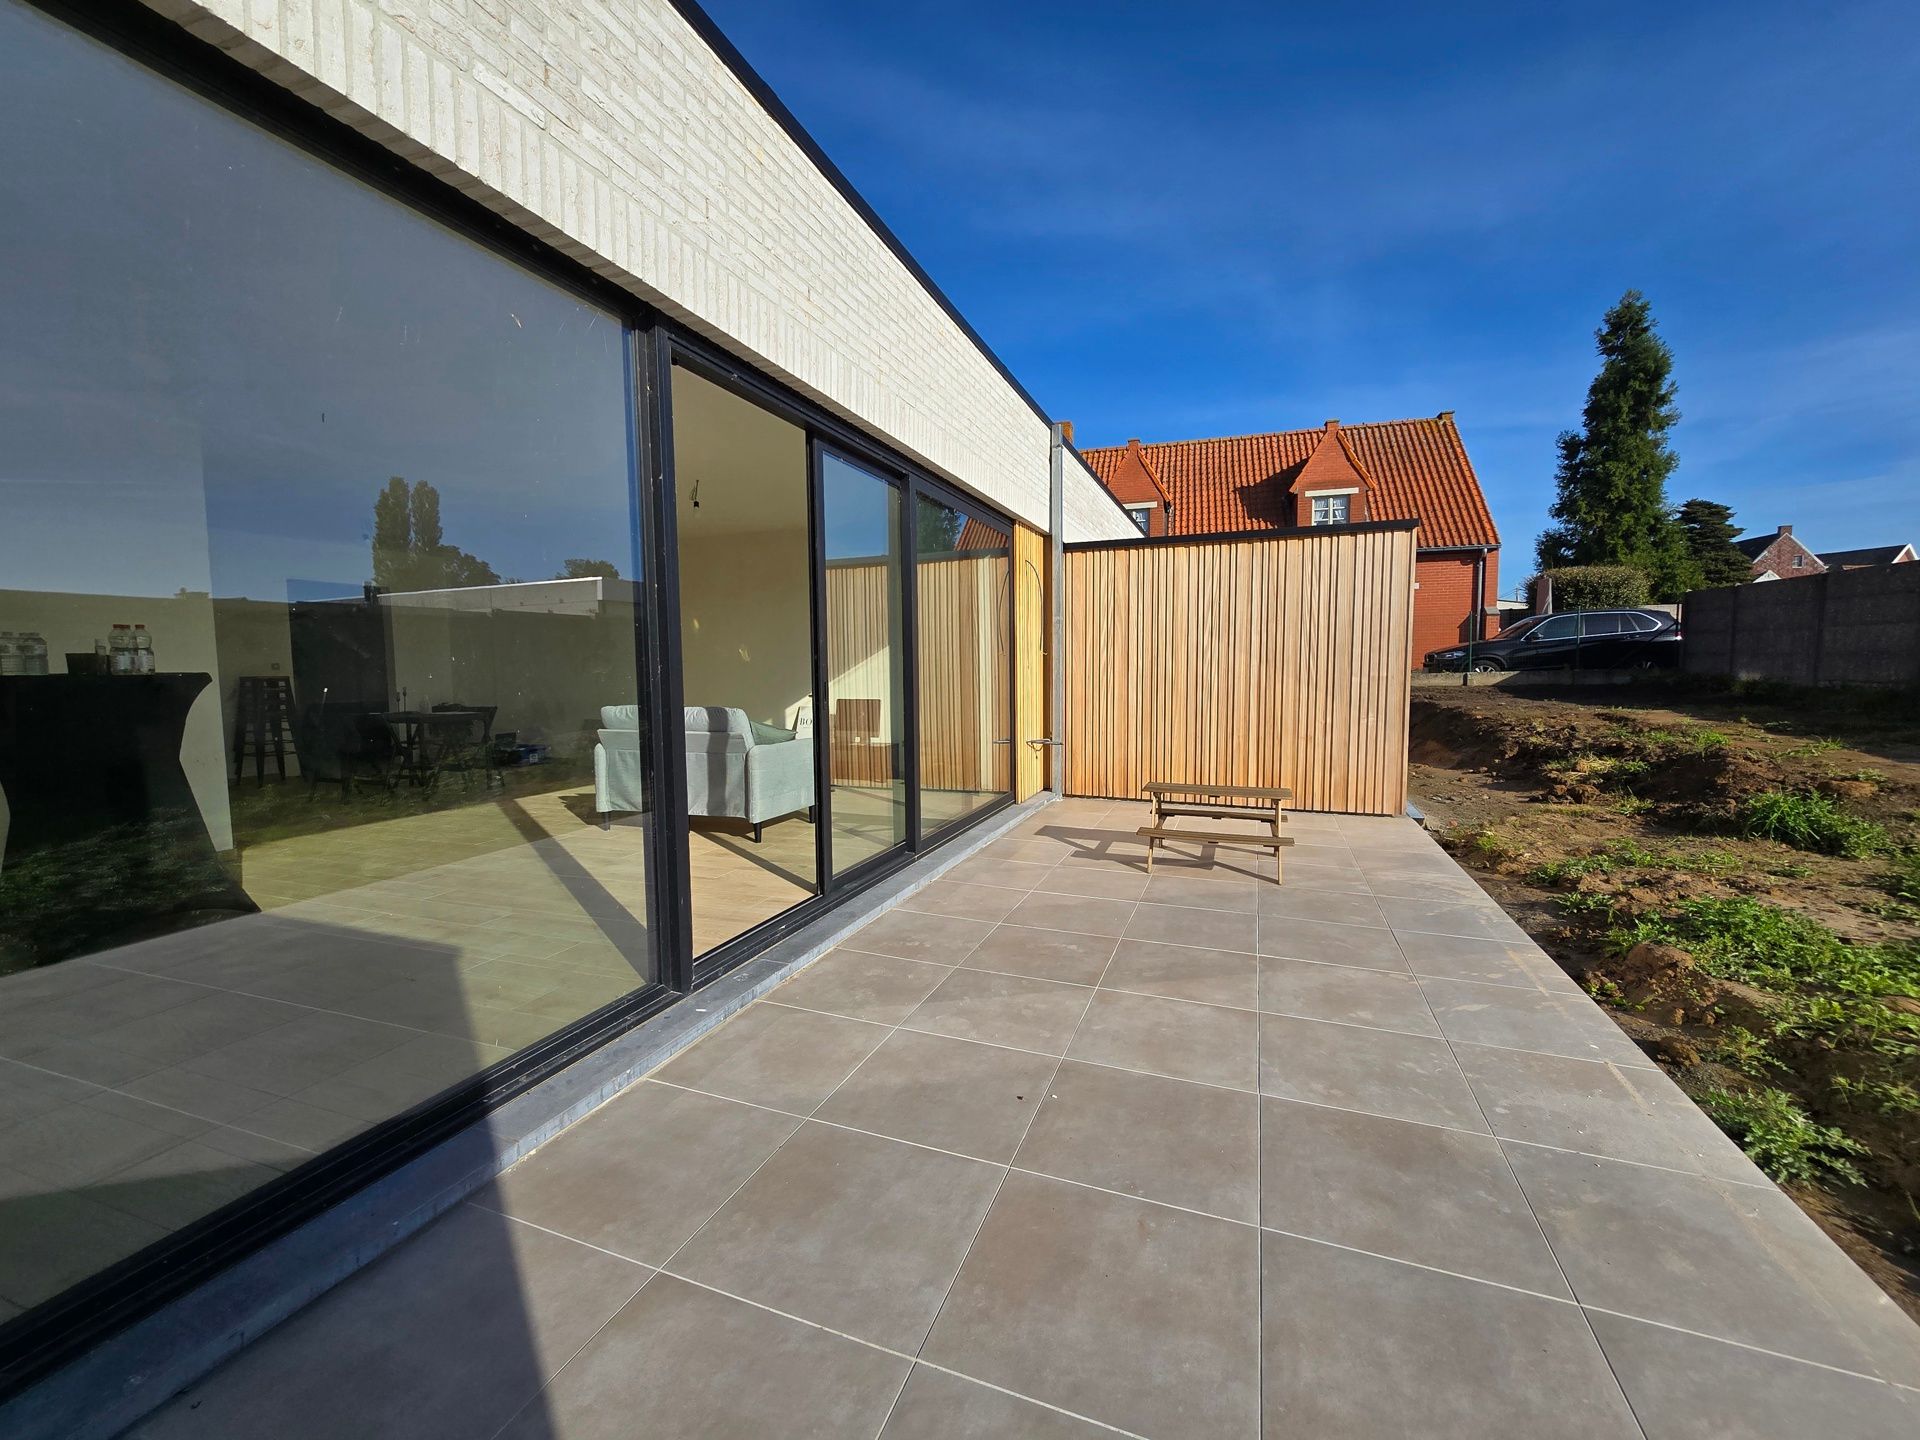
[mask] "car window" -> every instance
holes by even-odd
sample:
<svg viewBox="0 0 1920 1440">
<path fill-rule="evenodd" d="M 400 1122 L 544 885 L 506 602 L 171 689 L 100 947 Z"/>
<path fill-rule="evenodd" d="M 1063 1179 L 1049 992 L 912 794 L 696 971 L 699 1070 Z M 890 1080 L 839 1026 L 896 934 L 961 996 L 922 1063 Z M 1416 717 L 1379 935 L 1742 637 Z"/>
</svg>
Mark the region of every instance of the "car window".
<svg viewBox="0 0 1920 1440">
<path fill-rule="evenodd" d="M 1503 628 L 1497 638 L 1501 640 L 1512 640 L 1524 638 L 1530 631 L 1538 627 L 1544 617 L 1530 616 L 1521 619 Z"/>
<path fill-rule="evenodd" d="M 1624 617 L 1616 613 L 1590 613 L 1584 616 L 1583 633 L 1588 637 L 1616 635 L 1622 632 Z"/>
<path fill-rule="evenodd" d="M 1545 640 L 1573 638 L 1579 634 L 1580 617 L 1576 614 L 1546 617 L 1531 633 L 1530 638 L 1536 640 Z"/>
<path fill-rule="evenodd" d="M 1646 632 L 1652 632 L 1661 629 L 1664 623 L 1661 617 L 1641 612 L 1636 612 L 1631 617 L 1637 629 Z"/>
</svg>

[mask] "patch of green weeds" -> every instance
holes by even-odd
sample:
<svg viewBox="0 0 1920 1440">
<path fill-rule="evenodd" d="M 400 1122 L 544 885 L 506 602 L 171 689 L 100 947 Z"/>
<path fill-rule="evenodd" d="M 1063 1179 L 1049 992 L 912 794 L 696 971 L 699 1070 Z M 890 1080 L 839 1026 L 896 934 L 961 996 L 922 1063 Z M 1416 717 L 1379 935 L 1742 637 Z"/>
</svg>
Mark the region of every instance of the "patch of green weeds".
<svg viewBox="0 0 1920 1440">
<path fill-rule="evenodd" d="M 1855 1110 L 1872 1110 L 1884 1115 L 1897 1116 L 1920 1112 L 1920 1090 L 1903 1081 L 1871 1078 L 1854 1079 L 1844 1076 L 1835 1076 L 1830 1087 L 1842 1103 Z"/>
<path fill-rule="evenodd" d="M 1784 758 L 1804 758 L 1843 748 L 1840 740 L 1824 737 L 1812 737 L 1800 743 L 1786 748 L 1780 752 Z"/>
<path fill-rule="evenodd" d="M 1714 1090 L 1701 1097 L 1702 1106 L 1764 1172 L 1778 1182 L 1864 1184 L 1864 1180 L 1853 1159 L 1868 1153 L 1865 1147 L 1834 1128 L 1816 1123 L 1786 1091 L 1768 1087 L 1746 1092 Z"/>
<path fill-rule="evenodd" d="M 1795 792 L 1774 790 L 1749 796 L 1741 806 L 1739 821 L 1744 835 L 1778 841 L 1802 850 L 1854 858 L 1880 853 L 1889 849 L 1889 839 L 1883 827 L 1845 811 L 1830 798 L 1817 792 Z"/>
<path fill-rule="evenodd" d="M 1703 1057 L 1710 1061 L 1751 1077 L 1756 1077 L 1785 1068 L 1784 1063 L 1772 1050 L 1768 1038 L 1742 1026 L 1730 1026 L 1718 1032 L 1715 1038 L 1703 1048 Z"/>
<path fill-rule="evenodd" d="M 1642 940 L 1669 943 L 1688 950 L 1709 974 L 1778 991 L 1808 988 L 1868 997 L 1920 991 L 1920 955 L 1910 946 L 1856 946 L 1805 915 L 1744 897 L 1690 900 L 1668 914 L 1649 914 L 1614 934 L 1612 942 L 1623 951 Z"/>
</svg>

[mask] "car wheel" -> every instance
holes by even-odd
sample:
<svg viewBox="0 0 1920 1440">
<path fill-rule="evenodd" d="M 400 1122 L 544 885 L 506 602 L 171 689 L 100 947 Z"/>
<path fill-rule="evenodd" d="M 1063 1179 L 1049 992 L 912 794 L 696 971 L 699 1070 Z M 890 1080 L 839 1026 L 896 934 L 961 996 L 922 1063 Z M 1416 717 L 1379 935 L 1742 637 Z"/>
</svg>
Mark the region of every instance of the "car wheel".
<svg viewBox="0 0 1920 1440">
<path fill-rule="evenodd" d="M 1503 671 L 1504 667 L 1497 661 L 1489 659 L 1477 659 L 1470 668 L 1477 673 L 1497 673 Z"/>
</svg>

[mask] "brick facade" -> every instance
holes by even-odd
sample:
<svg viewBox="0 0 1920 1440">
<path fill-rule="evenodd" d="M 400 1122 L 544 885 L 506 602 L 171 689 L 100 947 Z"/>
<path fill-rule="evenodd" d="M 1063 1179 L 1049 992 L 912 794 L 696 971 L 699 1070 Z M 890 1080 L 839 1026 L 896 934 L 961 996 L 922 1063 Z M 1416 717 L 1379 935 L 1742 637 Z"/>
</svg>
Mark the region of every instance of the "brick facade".
<svg viewBox="0 0 1920 1440">
<path fill-rule="evenodd" d="M 1416 565 L 1416 591 L 1413 626 L 1412 661 L 1417 668 L 1427 652 L 1465 643 L 1473 634 L 1474 605 L 1473 578 L 1477 557 L 1470 552 L 1420 552 Z M 1498 551 L 1487 555 L 1485 582 L 1480 603 L 1491 611 L 1498 594 Z M 1488 614 L 1482 635 L 1490 639 L 1499 631 L 1498 619 Z"/>
</svg>

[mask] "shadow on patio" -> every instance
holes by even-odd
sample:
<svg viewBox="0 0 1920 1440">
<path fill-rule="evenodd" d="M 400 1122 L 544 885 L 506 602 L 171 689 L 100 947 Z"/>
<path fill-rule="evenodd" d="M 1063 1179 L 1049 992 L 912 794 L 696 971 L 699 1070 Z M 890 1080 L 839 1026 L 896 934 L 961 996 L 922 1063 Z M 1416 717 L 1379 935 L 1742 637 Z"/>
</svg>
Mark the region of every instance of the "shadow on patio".
<svg viewBox="0 0 1920 1440">
<path fill-rule="evenodd" d="M 1071 800 L 1051 807 L 905 901 L 192 1390 L 136 1432 L 141 1436 L 401 1434 L 466 1440 L 651 1436 L 1450 1437 L 1905 1436 L 1920 1422 L 1920 1333 L 1410 821 L 1297 814 L 1282 885 L 1246 854 L 1175 854 L 1145 877 L 1134 806 Z"/>
</svg>

